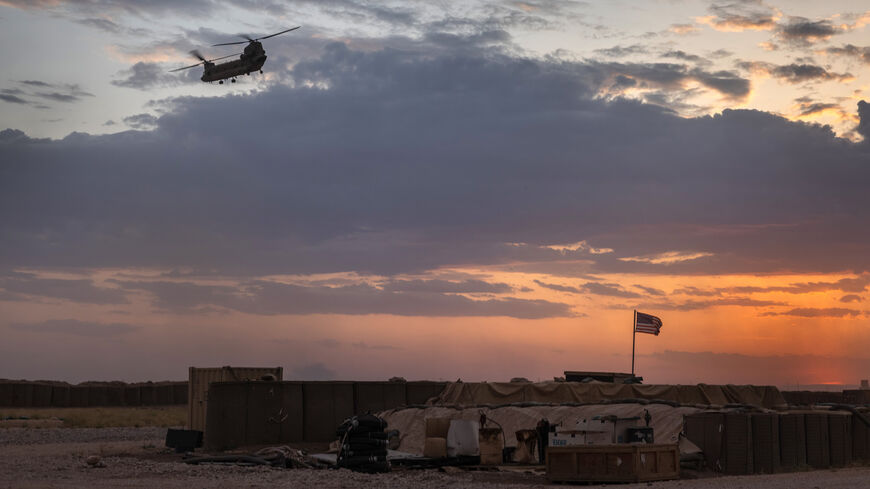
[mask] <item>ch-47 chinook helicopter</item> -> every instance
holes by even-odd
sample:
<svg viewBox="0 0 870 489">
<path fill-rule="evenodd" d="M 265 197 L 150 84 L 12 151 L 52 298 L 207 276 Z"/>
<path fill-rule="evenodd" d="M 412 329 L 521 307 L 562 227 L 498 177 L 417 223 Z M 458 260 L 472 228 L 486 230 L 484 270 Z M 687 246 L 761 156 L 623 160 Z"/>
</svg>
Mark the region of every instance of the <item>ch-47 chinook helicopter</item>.
<svg viewBox="0 0 870 489">
<path fill-rule="evenodd" d="M 216 44 L 212 46 L 219 46 L 243 44 L 248 44 L 239 55 L 239 59 L 218 64 L 213 62 L 238 55 L 236 54 L 207 60 L 198 50 L 194 50 L 190 53 L 201 61 L 193 65 L 171 70 L 173 72 L 189 69 L 202 65 L 204 69 L 201 79 L 204 82 L 218 81 L 221 85 L 225 79 L 230 79 L 233 83 L 237 82 L 235 77 L 258 71 L 262 74 L 262 69 L 267 57 L 262 45 L 259 41 L 298 29 L 299 26 L 255 39 L 242 35 L 245 41 L 232 42 Z"/>
</svg>

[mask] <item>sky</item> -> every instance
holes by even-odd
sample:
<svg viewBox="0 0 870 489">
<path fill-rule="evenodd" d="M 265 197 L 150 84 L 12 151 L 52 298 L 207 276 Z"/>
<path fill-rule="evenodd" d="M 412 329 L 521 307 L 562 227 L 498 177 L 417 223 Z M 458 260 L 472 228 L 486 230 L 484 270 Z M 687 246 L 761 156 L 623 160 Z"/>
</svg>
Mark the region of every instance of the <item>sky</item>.
<svg viewBox="0 0 870 489">
<path fill-rule="evenodd" d="M 664 323 L 660 336 L 636 335 L 636 371 L 649 383 L 847 384 L 870 377 L 870 191 L 870 11 L 865 1 L 754 0 L 468 1 L 403 2 L 235 0 L 0 0 L 0 369 L 0 377 L 73 381 L 185 379 L 188 366 L 283 366 L 285 379 L 506 381 L 513 377 L 548 380 L 567 370 L 630 371 L 633 310 L 657 315 Z M 301 29 L 262 41 L 268 56 L 263 72 L 221 85 L 200 82 L 201 68 L 171 71 L 197 62 L 188 52 L 196 48 L 209 58 L 236 54 L 241 46 L 211 46 L 297 27 Z"/>
</svg>

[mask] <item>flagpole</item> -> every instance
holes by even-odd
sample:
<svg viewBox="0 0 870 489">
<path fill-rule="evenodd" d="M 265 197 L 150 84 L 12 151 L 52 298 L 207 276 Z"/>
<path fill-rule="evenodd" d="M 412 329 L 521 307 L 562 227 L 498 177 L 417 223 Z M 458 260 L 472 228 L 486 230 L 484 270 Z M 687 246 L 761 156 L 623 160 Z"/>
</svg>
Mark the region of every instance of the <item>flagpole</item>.
<svg viewBox="0 0 870 489">
<path fill-rule="evenodd" d="M 632 357 L 631 374 L 634 378 L 635 356 L 635 347 L 636 325 L 636 321 L 637 311 L 634 309 L 634 313 L 632 325 L 633 336 L 632 341 Z"/>
</svg>

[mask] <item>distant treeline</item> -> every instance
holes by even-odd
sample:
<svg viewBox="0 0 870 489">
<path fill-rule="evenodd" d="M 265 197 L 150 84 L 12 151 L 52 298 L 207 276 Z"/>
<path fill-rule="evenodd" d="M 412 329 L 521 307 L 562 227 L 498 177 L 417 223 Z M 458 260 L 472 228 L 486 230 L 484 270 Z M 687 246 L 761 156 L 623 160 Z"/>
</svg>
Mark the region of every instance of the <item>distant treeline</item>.
<svg viewBox="0 0 870 489">
<path fill-rule="evenodd" d="M 91 407 L 114 406 L 148 406 L 188 404 L 188 381 L 131 383 L 117 382 L 86 382 L 75 385 L 56 381 L 26 381 L 0 380 L 0 407 Z"/>
</svg>

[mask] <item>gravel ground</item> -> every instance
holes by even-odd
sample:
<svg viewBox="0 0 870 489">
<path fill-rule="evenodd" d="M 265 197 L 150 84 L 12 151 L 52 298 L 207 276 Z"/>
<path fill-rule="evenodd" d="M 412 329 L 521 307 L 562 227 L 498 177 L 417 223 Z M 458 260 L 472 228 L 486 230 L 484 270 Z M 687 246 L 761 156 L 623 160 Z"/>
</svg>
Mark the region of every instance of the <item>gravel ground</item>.
<svg viewBox="0 0 870 489">
<path fill-rule="evenodd" d="M 173 489 L 218 488 L 314 487 L 321 489 L 369 487 L 390 488 L 513 488 L 528 489 L 548 486 L 543 475 L 499 472 L 465 471 L 446 473 L 434 470 L 420 471 L 395 471 L 389 474 L 368 475 L 342 470 L 296 470 L 255 467 L 211 466 L 193 466 L 180 463 L 180 458 L 162 447 L 166 429 L 154 428 L 53 429 L 13 429 L 0 430 L 0 488 L 150 488 L 159 487 Z M 870 486 L 870 467 L 859 467 L 846 469 L 804 472 L 764 476 L 720 477 L 600 487 L 638 488 L 725 489 L 761 488 L 768 489 L 850 489 Z M 89 455 L 100 455 L 105 468 L 91 468 L 85 461 Z"/>
</svg>

